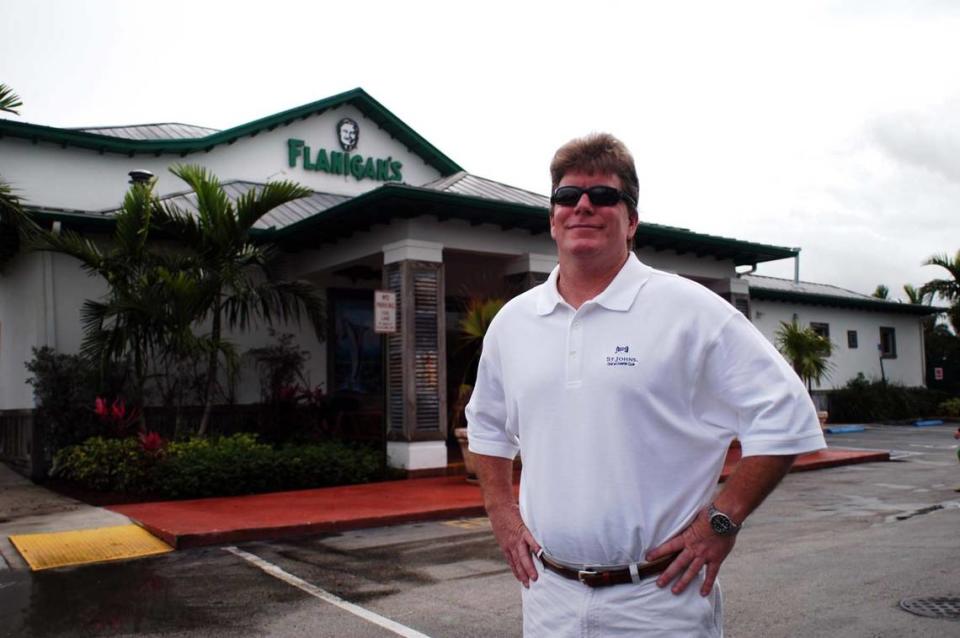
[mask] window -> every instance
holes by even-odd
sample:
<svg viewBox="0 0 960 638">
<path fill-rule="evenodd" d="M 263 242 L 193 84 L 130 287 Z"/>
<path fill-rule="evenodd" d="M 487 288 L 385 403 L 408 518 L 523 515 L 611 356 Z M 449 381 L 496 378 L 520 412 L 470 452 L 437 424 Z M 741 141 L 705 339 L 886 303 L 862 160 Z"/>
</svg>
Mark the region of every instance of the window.
<svg viewBox="0 0 960 638">
<path fill-rule="evenodd" d="M 891 327 L 880 327 L 880 342 L 878 346 L 879 348 L 881 357 L 886 358 L 897 358 L 896 347 L 895 329 Z"/>
<path fill-rule="evenodd" d="M 858 334 L 856 330 L 847 330 L 847 340 L 848 348 L 853 349 L 858 349 Z"/>
<path fill-rule="evenodd" d="M 815 333 L 824 338 L 829 340 L 830 336 L 829 329 L 829 324 L 823 323 L 811 322 L 810 327 Z"/>
</svg>

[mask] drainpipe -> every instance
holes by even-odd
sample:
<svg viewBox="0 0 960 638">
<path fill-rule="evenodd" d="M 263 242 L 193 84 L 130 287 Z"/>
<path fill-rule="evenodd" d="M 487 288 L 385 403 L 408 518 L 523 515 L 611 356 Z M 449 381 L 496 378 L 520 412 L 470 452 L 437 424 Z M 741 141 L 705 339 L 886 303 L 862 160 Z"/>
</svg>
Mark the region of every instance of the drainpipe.
<svg viewBox="0 0 960 638">
<path fill-rule="evenodd" d="M 40 255 L 41 273 L 41 288 L 43 296 L 42 307 L 43 344 L 56 350 L 56 305 L 54 288 L 55 284 L 54 269 L 54 254 L 45 251 Z M 61 224 L 58 220 L 52 224 L 52 233 L 59 235 L 61 230 Z"/>
</svg>

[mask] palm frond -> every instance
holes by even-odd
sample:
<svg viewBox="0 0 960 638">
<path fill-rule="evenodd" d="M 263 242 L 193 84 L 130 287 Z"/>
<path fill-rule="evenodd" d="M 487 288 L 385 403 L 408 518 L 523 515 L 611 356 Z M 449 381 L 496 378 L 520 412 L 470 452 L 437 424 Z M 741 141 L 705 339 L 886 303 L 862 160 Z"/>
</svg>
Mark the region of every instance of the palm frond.
<svg viewBox="0 0 960 638">
<path fill-rule="evenodd" d="M 14 93 L 11 87 L 4 84 L 0 83 L 0 111 L 3 111 L 15 114 L 19 114 L 18 109 L 22 106 L 22 102 L 18 95 Z"/>
<path fill-rule="evenodd" d="M 105 256 L 99 247 L 92 241 L 70 230 L 64 230 L 58 233 L 46 230 L 39 230 L 28 240 L 28 246 L 34 250 L 58 252 L 72 257 L 80 261 L 83 269 L 91 273 L 106 276 L 104 269 L 106 262 Z"/>
<path fill-rule="evenodd" d="M 200 226 L 204 228 L 208 238 L 213 240 L 216 245 L 226 245 L 237 233 L 236 218 L 233 205 L 223 189 L 219 180 L 213 173 L 198 165 L 176 165 L 170 169 L 172 173 L 187 183 L 197 197 L 197 207 Z"/>
<path fill-rule="evenodd" d="M 169 202 L 156 202 L 153 211 L 153 221 L 156 228 L 162 232 L 172 235 L 188 248 L 201 252 L 204 242 L 204 233 L 199 221 L 198 216 Z"/>
<path fill-rule="evenodd" d="M 125 195 L 122 208 L 115 218 L 114 240 L 117 245 L 117 249 L 133 258 L 137 258 L 143 254 L 148 239 L 155 199 L 153 192 L 153 184 L 135 183 L 130 187 Z"/>
<path fill-rule="evenodd" d="M 245 231 L 250 229 L 261 218 L 273 209 L 290 202 L 310 195 L 314 191 L 310 189 L 290 181 L 284 180 L 275 182 L 270 182 L 261 188 L 255 188 L 248 191 L 237 199 L 236 206 L 239 228 Z"/>
<path fill-rule="evenodd" d="M 468 303 L 466 313 L 460 321 L 459 326 L 464 342 L 478 342 L 482 341 L 493 319 L 503 306 L 505 302 L 502 298 L 494 298 L 490 299 L 471 299 Z"/>
</svg>

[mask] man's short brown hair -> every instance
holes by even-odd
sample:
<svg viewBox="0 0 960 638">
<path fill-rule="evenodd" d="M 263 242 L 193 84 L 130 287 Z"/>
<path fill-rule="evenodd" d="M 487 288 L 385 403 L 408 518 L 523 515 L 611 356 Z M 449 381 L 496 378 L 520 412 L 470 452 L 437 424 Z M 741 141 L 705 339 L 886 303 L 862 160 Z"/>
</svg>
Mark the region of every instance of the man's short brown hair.
<svg viewBox="0 0 960 638">
<path fill-rule="evenodd" d="M 638 201 L 639 187 L 638 178 L 633 157 L 622 141 L 607 133 L 593 133 L 584 137 L 571 140 L 557 150 L 550 165 L 552 184 L 551 193 L 556 190 L 565 174 L 575 171 L 591 174 L 613 174 L 619 177 L 623 191 L 635 201 Z M 625 201 L 631 219 L 637 219 L 638 213 L 636 206 Z"/>
</svg>

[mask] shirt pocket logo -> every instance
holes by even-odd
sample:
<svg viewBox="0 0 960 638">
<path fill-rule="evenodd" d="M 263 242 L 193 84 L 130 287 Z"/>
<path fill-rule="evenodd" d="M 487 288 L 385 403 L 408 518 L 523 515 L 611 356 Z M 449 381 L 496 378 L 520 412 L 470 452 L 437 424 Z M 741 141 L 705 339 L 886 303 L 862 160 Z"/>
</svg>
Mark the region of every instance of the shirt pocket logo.
<svg viewBox="0 0 960 638">
<path fill-rule="evenodd" d="M 620 366 L 629 367 L 634 367 L 637 363 L 637 358 L 629 355 L 630 349 L 630 345 L 616 345 L 612 355 L 605 356 L 606 364 L 609 367 L 616 367 Z"/>
</svg>

